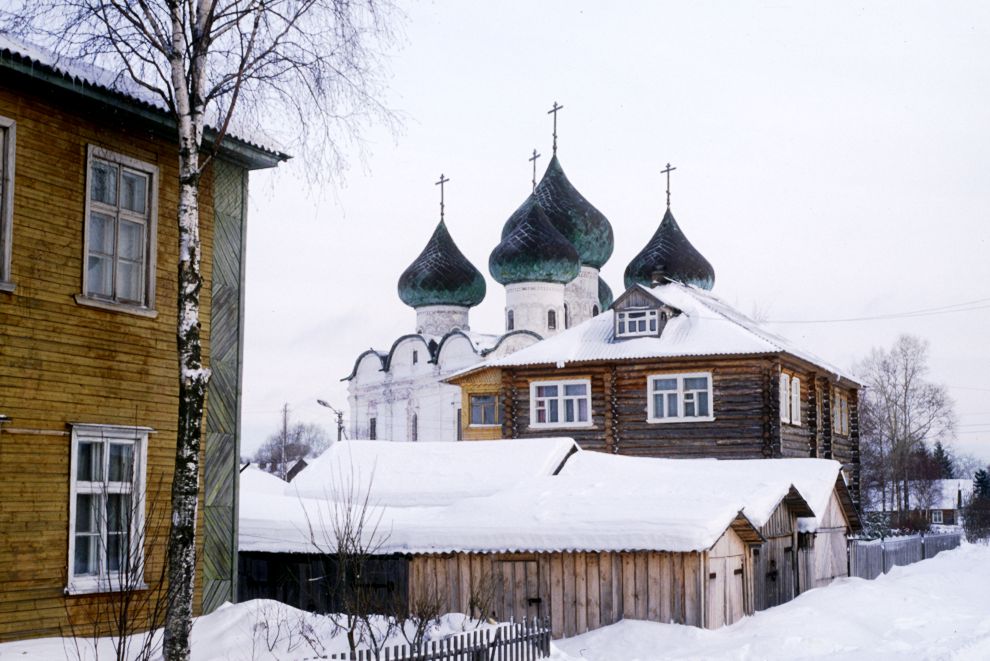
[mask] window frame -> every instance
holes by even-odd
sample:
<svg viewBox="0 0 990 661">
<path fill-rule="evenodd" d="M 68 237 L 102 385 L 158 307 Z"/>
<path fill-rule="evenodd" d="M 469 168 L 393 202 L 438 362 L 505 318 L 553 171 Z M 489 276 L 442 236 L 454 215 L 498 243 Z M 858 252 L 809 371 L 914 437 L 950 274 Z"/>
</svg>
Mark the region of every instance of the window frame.
<svg viewBox="0 0 990 661">
<path fill-rule="evenodd" d="M 849 437 L 849 412 L 848 395 L 837 388 L 833 388 L 831 404 L 832 420 L 832 430 L 833 434 L 846 437 Z"/>
<path fill-rule="evenodd" d="M 630 308 L 616 311 L 615 328 L 615 337 L 620 339 L 624 338 L 647 337 L 655 337 L 659 335 L 661 331 L 662 316 L 660 308 Z M 631 331 L 628 329 L 630 320 L 628 316 L 633 315 L 644 315 L 643 321 L 645 322 L 646 328 L 642 331 Z M 650 327 L 652 323 L 653 328 Z"/>
<path fill-rule="evenodd" d="M 490 393 L 481 392 L 477 393 L 470 393 L 468 396 L 468 417 L 469 419 L 468 426 L 474 428 L 492 428 L 501 427 L 500 414 L 499 416 L 500 402 L 498 393 Z M 475 423 L 473 418 L 474 406 L 474 398 L 490 397 L 494 399 L 493 423 L 485 423 L 483 422 Z M 484 419 L 483 413 L 481 418 Z"/>
<path fill-rule="evenodd" d="M 13 218 L 14 186 L 16 178 L 16 121 L 0 115 L 0 291 L 13 292 L 15 287 L 12 281 L 11 269 L 13 230 Z"/>
<path fill-rule="evenodd" d="M 944 520 L 943 511 L 940 509 L 934 509 L 930 511 L 932 524 L 944 525 Z"/>
<path fill-rule="evenodd" d="M 715 420 L 714 407 L 714 385 L 712 372 L 673 372 L 669 373 L 655 373 L 647 375 L 646 389 L 647 403 L 647 423 L 654 424 L 683 423 L 688 422 L 710 422 Z M 708 384 L 707 390 L 709 409 L 709 416 L 686 416 L 682 414 L 685 398 L 687 392 L 699 392 L 695 389 L 686 392 L 684 386 L 684 380 L 691 378 L 703 378 L 707 378 Z M 659 418 L 655 417 L 654 379 L 677 379 L 678 416 L 674 417 L 668 416 Z"/>
<path fill-rule="evenodd" d="M 556 310 L 552 309 L 547 311 L 547 330 L 557 330 L 557 317 Z"/>
<path fill-rule="evenodd" d="M 585 377 L 581 378 L 530 381 L 529 414 L 530 412 L 529 427 L 536 429 L 569 428 L 589 428 L 594 426 L 592 387 L 590 378 Z M 584 385 L 588 391 L 586 392 L 588 421 L 573 421 L 559 420 L 555 422 L 537 422 L 538 399 L 550 401 L 550 398 L 537 398 L 536 392 L 538 387 L 553 386 L 558 386 L 559 390 L 555 398 L 558 403 L 558 411 L 559 417 L 563 417 L 566 410 L 565 400 L 569 398 L 578 399 L 580 398 L 565 395 L 565 387 L 569 385 Z"/>
<path fill-rule="evenodd" d="M 82 292 L 75 297 L 78 304 L 109 310 L 125 312 L 142 316 L 155 317 L 157 252 L 158 207 L 160 172 L 156 165 L 91 144 L 87 148 L 83 233 Z M 111 298 L 90 294 L 89 268 L 91 225 L 91 213 L 96 209 L 94 205 L 102 205 L 92 199 L 92 187 L 93 165 L 96 160 L 108 161 L 122 169 L 134 171 L 148 178 L 144 244 L 145 256 L 143 270 L 143 301 L 139 303 L 118 299 L 116 292 L 117 286 L 117 264 L 120 258 L 119 251 L 120 188 L 118 185 L 118 196 L 117 211 L 114 217 L 114 242 L 112 286 L 115 293 Z"/>
<path fill-rule="evenodd" d="M 791 372 L 781 371 L 779 379 L 779 396 L 780 420 L 783 423 L 801 427 L 802 425 L 801 386 L 802 382 L 801 377 Z"/>
<path fill-rule="evenodd" d="M 87 575 L 75 576 L 75 565 L 77 496 L 81 494 L 100 494 L 104 500 L 101 510 L 105 510 L 106 494 L 129 493 L 134 510 L 129 533 L 140 574 L 128 580 L 131 589 L 147 589 L 144 577 L 145 562 L 147 550 L 144 546 L 144 534 L 146 490 L 146 471 L 148 452 L 148 439 L 153 430 L 147 427 L 71 423 L 68 537 L 67 575 L 65 592 L 70 595 L 115 592 L 124 589 L 119 580 L 115 586 L 113 578 L 105 569 L 106 559 L 106 517 L 99 523 L 100 547 L 97 561 L 100 568 L 96 576 Z M 129 490 L 111 490 L 109 476 L 109 453 L 105 449 L 101 454 L 102 478 L 100 482 L 86 482 L 81 485 L 78 479 L 79 447 L 82 442 L 100 442 L 106 449 L 112 442 L 125 442 L 133 445 L 133 473 Z M 103 483 L 103 491 L 96 491 L 94 485 Z"/>
</svg>

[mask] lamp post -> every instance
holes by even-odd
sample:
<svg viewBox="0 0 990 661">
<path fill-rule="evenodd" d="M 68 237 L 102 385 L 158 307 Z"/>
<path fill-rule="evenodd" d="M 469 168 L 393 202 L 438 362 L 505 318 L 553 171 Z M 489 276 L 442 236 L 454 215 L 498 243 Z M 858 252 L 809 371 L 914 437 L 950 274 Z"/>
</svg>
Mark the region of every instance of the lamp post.
<svg viewBox="0 0 990 661">
<path fill-rule="evenodd" d="M 315 402 L 319 405 L 329 409 L 336 415 L 337 429 L 337 440 L 341 441 L 343 437 L 343 431 L 344 427 L 343 422 L 343 413 L 339 410 L 332 406 L 324 400 L 318 398 Z"/>
</svg>

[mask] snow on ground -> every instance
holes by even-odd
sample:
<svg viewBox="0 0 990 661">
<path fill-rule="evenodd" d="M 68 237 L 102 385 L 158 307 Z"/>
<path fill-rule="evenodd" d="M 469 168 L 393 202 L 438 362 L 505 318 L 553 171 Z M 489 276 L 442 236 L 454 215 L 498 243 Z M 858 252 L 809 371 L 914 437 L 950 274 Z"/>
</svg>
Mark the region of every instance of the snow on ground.
<svg viewBox="0 0 990 661">
<path fill-rule="evenodd" d="M 748 617 L 734 625 L 713 631 L 684 626 L 627 620 L 577 637 L 557 641 L 556 660 L 638 661 L 680 659 L 784 660 L 819 658 L 880 661 L 886 659 L 950 659 L 961 661 L 990 659 L 990 547 L 967 545 L 926 561 L 895 569 L 873 581 L 855 578 L 840 579 L 827 587 L 809 591 L 790 603 Z"/>
</svg>

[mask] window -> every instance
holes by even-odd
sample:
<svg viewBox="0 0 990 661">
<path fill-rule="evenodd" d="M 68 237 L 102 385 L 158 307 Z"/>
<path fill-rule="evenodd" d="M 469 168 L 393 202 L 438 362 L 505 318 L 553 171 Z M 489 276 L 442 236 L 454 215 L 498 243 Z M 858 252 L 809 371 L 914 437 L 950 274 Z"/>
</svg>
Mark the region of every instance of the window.
<svg viewBox="0 0 990 661">
<path fill-rule="evenodd" d="M 511 309 L 507 313 L 507 320 L 506 327 L 508 331 L 514 330 L 514 313 Z"/>
<path fill-rule="evenodd" d="M 936 524 L 943 524 L 943 514 L 942 510 L 931 510 L 931 523 Z"/>
<path fill-rule="evenodd" d="M 157 189 L 158 170 L 155 166 L 90 146 L 88 162 L 87 215 L 85 229 L 86 260 L 83 275 L 83 293 L 91 300 L 140 308 L 152 308 L 154 303 L 154 284 Z"/>
<path fill-rule="evenodd" d="M 369 418 L 368 436 L 369 440 L 377 440 L 377 427 L 376 422 L 377 422 L 375 417 Z"/>
<path fill-rule="evenodd" d="M 565 329 L 569 328 L 570 324 L 569 308 L 567 304 L 564 304 L 564 325 Z"/>
<path fill-rule="evenodd" d="M 85 425 L 75 425 L 72 430 L 71 471 L 70 475 L 68 592 L 77 593 L 143 588 L 143 572 L 144 458 L 146 454 L 149 428 Z"/>
<path fill-rule="evenodd" d="M 658 423 L 665 422 L 714 420 L 712 405 L 712 381 L 710 373 L 689 373 L 687 374 L 674 374 L 652 375 L 648 377 L 648 422 Z"/>
<path fill-rule="evenodd" d="M 493 394 L 486 395 L 470 395 L 470 426 L 493 426 L 499 424 L 498 409 L 498 396 Z"/>
<path fill-rule="evenodd" d="M 412 353 L 412 363 L 417 365 L 418 361 L 418 350 L 413 350 Z"/>
<path fill-rule="evenodd" d="M 659 311 L 655 309 L 647 310 L 633 310 L 621 311 L 617 313 L 616 337 L 654 336 L 658 334 Z"/>
<path fill-rule="evenodd" d="M 556 311 L 552 310 L 549 310 L 547 316 L 547 326 L 548 330 L 556 330 Z"/>
<path fill-rule="evenodd" d="M 413 414 L 411 418 L 410 425 L 410 440 L 414 442 L 418 441 L 418 414 Z"/>
<path fill-rule="evenodd" d="M 560 427 L 591 426 L 590 409 L 590 379 L 535 382 L 530 384 L 531 416 L 530 427 Z"/>
<path fill-rule="evenodd" d="M 833 433 L 845 436 L 849 435 L 849 425 L 848 396 L 837 389 L 833 389 L 832 400 L 831 404 L 832 408 L 832 425 Z"/>
<path fill-rule="evenodd" d="M 596 306 L 593 306 L 592 315 L 593 317 L 598 315 L 600 312 L 598 305 L 594 305 Z"/>
<path fill-rule="evenodd" d="M 780 418 L 782 422 L 801 426 L 801 380 L 799 377 L 785 373 L 781 373 L 780 378 L 779 396 L 780 408 Z"/>
<path fill-rule="evenodd" d="M 13 204 L 15 153 L 15 123 L 10 119 L 0 116 L 0 291 L 12 291 L 11 278 L 11 255 L 13 212 Z"/>
</svg>

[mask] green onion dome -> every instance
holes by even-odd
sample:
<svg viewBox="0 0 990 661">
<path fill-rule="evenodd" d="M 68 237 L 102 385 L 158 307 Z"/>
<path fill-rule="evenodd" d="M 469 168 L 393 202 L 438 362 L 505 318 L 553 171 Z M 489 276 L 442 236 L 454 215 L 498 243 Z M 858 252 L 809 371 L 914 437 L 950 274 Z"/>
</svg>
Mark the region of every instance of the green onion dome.
<svg viewBox="0 0 990 661">
<path fill-rule="evenodd" d="M 600 269 L 611 256 L 614 246 L 613 230 L 607 218 L 580 194 L 568 180 L 556 156 L 554 154 L 542 179 L 536 188 L 535 194 L 540 204 L 554 227 L 573 244 L 579 254 L 582 264 Z"/>
<path fill-rule="evenodd" d="M 581 261 L 574 247 L 550 222 L 534 195 L 530 195 L 526 200 L 512 215 L 506 223 L 508 230 L 490 255 L 489 270 L 494 279 L 504 285 L 523 282 L 545 282 L 568 283 L 580 274 Z"/>
<path fill-rule="evenodd" d="M 610 308 L 614 300 L 612 291 L 605 281 L 600 276 L 598 279 L 598 292 L 599 310 L 604 311 Z"/>
<path fill-rule="evenodd" d="M 433 305 L 445 305 L 469 307 L 476 306 L 484 299 L 486 288 L 484 277 L 464 256 L 453 241 L 442 219 L 423 250 L 399 278 L 398 289 L 399 297 L 406 304 L 414 308 Z"/>
<path fill-rule="evenodd" d="M 674 280 L 708 290 L 713 287 L 715 277 L 713 267 L 708 261 L 687 239 L 668 208 L 659 227 L 647 245 L 630 263 L 625 270 L 624 280 L 627 289 L 635 284 L 651 285 L 655 274 L 659 272 Z"/>
</svg>

